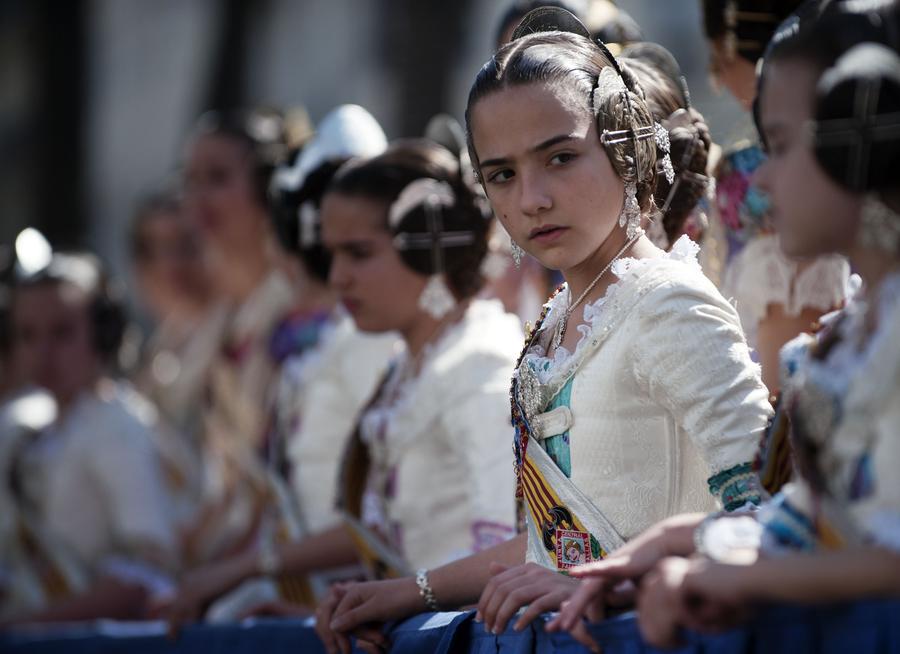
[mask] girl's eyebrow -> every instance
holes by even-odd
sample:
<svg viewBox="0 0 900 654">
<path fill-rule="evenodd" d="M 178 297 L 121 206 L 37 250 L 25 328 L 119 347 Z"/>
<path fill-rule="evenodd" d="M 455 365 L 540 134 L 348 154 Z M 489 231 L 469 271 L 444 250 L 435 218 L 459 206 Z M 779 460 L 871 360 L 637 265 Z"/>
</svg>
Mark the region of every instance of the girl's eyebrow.
<svg viewBox="0 0 900 654">
<path fill-rule="evenodd" d="M 346 250 L 350 250 L 364 248 L 371 245 L 372 241 L 368 240 L 359 239 L 355 240 L 350 240 L 339 242 L 329 248 L 335 251 Z"/>
<path fill-rule="evenodd" d="M 550 148 L 561 143 L 579 138 L 576 134 L 561 134 L 549 138 L 530 148 L 528 152 L 536 153 Z M 480 162 L 481 167 L 505 165 L 509 163 L 511 157 L 499 157 Z"/>
</svg>

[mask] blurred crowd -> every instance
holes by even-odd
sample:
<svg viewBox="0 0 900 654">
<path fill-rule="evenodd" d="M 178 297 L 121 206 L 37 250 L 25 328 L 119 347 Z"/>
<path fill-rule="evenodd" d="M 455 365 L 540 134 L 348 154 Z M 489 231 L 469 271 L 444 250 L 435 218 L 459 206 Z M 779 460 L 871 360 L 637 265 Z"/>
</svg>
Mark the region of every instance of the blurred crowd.
<svg viewBox="0 0 900 654">
<path fill-rule="evenodd" d="M 369 648 L 386 647 L 377 624 L 429 609 L 474 606 L 492 630 L 562 609 L 548 628 L 569 630 L 591 647 L 580 621 L 637 604 L 646 639 L 672 645 L 679 626 L 703 629 L 735 624 L 757 601 L 855 597 L 900 593 L 896 574 L 877 577 L 861 561 L 899 569 L 900 497 L 896 481 L 900 360 L 896 348 L 900 223 L 896 172 L 900 150 L 900 26 L 896 1 L 701 0 L 712 76 L 756 121 L 758 140 L 715 144 L 676 59 L 612 1 L 514 1 L 496 28 L 496 51 L 473 82 L 464 125 L 441 113 L 424 132 L 390 141 L 365 107 L 341 104 L 312 126 L 295 107 L 212 111 L 198 117 L 177 160 L 134 205 L 127 244 L 136 284 L 127 290 L 91 251 L 59 251 L 32 227 L 20 232 L 4 264 L 0 299 L 0 625 L 115 618 L 226 622 L 250 615 L 313 615 L 329 651 L 347 650 L 351 633 Z M 837 565 L 854 571 L 854 583 L 826 582 L 820 570 Z M 754 567 L 805 556 L 791 571 Z M 136 305 L 153 319 L 143 330 L 128 313 Z"/>
</svg>

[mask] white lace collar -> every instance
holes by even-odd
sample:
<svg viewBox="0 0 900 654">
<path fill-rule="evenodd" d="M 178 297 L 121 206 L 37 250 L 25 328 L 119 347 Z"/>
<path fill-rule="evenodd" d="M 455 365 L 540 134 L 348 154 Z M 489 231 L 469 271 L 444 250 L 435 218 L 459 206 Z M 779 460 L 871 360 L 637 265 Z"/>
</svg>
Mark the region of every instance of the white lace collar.
<svg viewBox="0 0 900 654">
<path fill-rule="evenodd" d="M 561 345 L 555 350 L 552 357 L 545 356 L 549 338 L 569 301 L 569 292 L 567 284 L 546 305 L 549 309 L 540 333 L 535 343 L 528 351 L 523 359 L 523 365 L 529 365 L 537 375 L 540 383 L 547 384 L 559 373 L 569 366 L 565 365 L 574 357 L 579 356 L 601 322 L 603 307 L 630 279 L 635 278 L 644 271 L 663 262 L 678 261 L 701 270 L 698 258 L 699 246 L 685 234 L 678 239 L 669 252 L 660 257 L 641 259 L 630 257 L 620 259 L 612 265 L 611 270 L 619 280 L 609 286 L 603 296 L 592 302 L 584 305 L 583 313 L 584 323 L 576 326 L 581 336 L 573 353 Z"/>
<path fill-rule="evenodd" d="M 379 400 L 365 411 L 360 419 L 360 437 L 369 447 L 374 462 L 385 465 L 393 465 L 401 458 L 411 443 L 422 436 L 435 417 L 448 410 L 447 385 L 455 382 L 448 377 L 447 369 L 460 354 L 484 347 L 494 349 L 509 340 L 508 318 L 501 304 L 495 300 L 472 300 L 461 319 L 445 327 L 440 334 L 424 347 L 417 366 L 404 346 L 394 358 L 390 374 L 381 389 Z M 514 355 L 514 346 L 510 353 L 510 360 Z"/>
</svg>

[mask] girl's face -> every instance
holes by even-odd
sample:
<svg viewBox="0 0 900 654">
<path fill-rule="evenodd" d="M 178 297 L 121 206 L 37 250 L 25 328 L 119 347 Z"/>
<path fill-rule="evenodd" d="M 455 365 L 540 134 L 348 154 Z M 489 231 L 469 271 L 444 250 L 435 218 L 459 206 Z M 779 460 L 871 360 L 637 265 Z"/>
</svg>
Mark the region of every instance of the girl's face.
<svg viewBox="0 0 900 654">
<path fill-rule="evenodd" d="M 361 196 L 351 196 L 331 191 L 324 197 L 321 210 L 323 243 L 332 255 L 329 281 L 360 330 L 369 332 L 404 331 L 423 315 L 417 304 L 427 279 L 404 264 L 392 243 L 392 237 L 384 225 L 388 208 L 384 202 Z"/>
<path fill-rule="evenodd" d="M 73 285 L 62 283 L 46 283 L 20 289 L 14 292 L 11 315 L 12 329 L 11 356 L 13 366 L 20 379 L 44 388 L 62 402 L 69 402 L 93 383 L 101 368 L 100 359 L 95 349 L 89 299 L 83 291 Z"/>
<path fill-rule="evenodd" d="M 846 253 L 854 240 L 859 218 L 860 198 L 832 181 L 816 162 L 809 140 L 808 122 L 812 119 L 814 91 L 818 75 L 814 67 L 801 60 L 775 61 L 768 66 L 760 103 L 761 121 L 769 151 L 768 159 L 757 171 L 755 181 L 770 196 L 772 217 L 784 252 L 792 257 L 810 257 L 832 253 Z"/>
<path fill-rule="evenodd" d="M 755 66 L 748 60 L 736 54 L 732 56 L 727 53 L 724 43 L 724 37 L 708 42 L 710 50 L 710 72 L 715 82 L 725 87 L 745 111 L 750 111 L 756 92 L 756 73 Z"/>
<path fill-rule="evenodd" d="M 186 212 L 203 237 L 216 246 L 231 251 L 243 249 L 262 238 L 266 228 L 266 208 L 261 204 L 255 184 L 252 158 L 247 146 L 233 137 L 215 134 L 206 134 L 198 137 L 191 142 L 188 149 L 184 174 L 185 193 L 184 200 Z"/>
<path fill-rule="evenodd" d="M 600 142 L 596 124 L 589 112 L 586 99 L 543 82 L 503 88 L 480 99 L 471 110 L 472 137 L 485 189 L 495 214 L 515 242 L 546 267 L 565 271 L 574 268 L 594 254 L 615 227 L 624 201 L 624 187 Z"/>
<path fill-rule="evenodd" d="M 154 310 L 163 313 L 195 305 L 203 301 L 208 288 L 208 281 L 197 241 L 197 235 L 178 211 L 159 211 L 143 218 L 139 227 L 139 238 L 141 242 L 141 251 L 136 263 L 136 269 L 141 287 Z"/>
</svg>

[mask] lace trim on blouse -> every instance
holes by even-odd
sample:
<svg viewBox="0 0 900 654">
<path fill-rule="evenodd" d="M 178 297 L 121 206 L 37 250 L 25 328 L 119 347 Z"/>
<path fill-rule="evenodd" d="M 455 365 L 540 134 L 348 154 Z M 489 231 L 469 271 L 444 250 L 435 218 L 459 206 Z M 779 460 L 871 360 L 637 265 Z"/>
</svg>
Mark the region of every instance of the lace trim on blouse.
<svg viewBox="0 0 900 654">
<path fill-rule="evenodd" d="M 664 261 L 679 261 L 700 269 L 698 258 L 700 247 L 685 235 L 677 240 L 670 251 L 658 258 L 638 259 L 630 257 L 620 259 L 613 264 L 611 270 L 620 280 L 610 285 L 603 296 L 591 303 L 585 304 L 583 312 L 584 323 L 576 326 L 581 336 L 573 352 L 561 346 L 555 350 L 552 357 L 545 356 L 546 347 L 539 341 L 529 349 L 523 360 L 536 373 L 541 384 L 547 384 L 558 374 L 563 371 L 570 360 L 579 355 L 602 320 L 603 314 L 603 307 L 615 294 L 625 281 L 626 276 L 637 273 Z M 564 285 L 563 290 L 548 303 L 550 309 L 541 332 L 552 331 L 567 306 L 569 299 L 568 285 Z"/>
</svg>

